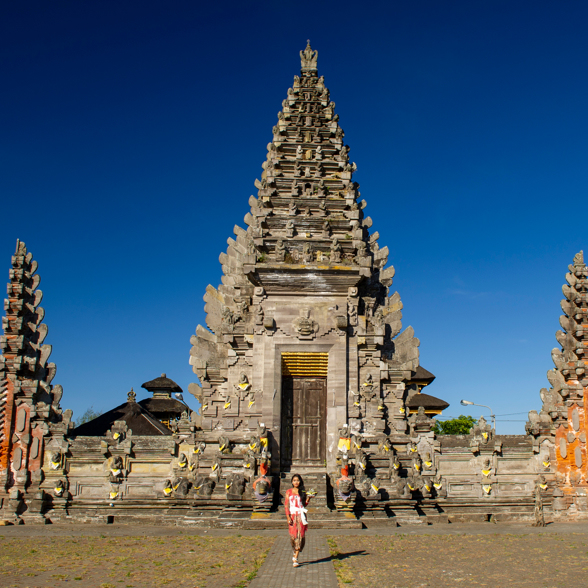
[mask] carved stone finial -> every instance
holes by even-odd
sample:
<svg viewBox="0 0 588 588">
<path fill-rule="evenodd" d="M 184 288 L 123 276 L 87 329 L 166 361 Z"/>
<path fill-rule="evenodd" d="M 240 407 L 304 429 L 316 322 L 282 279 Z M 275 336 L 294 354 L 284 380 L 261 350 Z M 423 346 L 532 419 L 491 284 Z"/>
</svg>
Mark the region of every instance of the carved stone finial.
<svg viewBox="0 0 588 588">
<path fill-rule="evenodd" d="M 318 51 L 312 50 L 309 39 L 307 45 L 304 51 L 300 51 L 301 63 L 301 68 L 302 72 L 309 72 L 316 71 L 317 67 Z"/>
<path fill-rule="evenodd" d="M 579 251 L 574 257 L 574 265 L 578 266 L 580 265 L 584 265 L 584 261 L 583 250 Z"/>
<path fill-rule="evenodd" d="M 135 393 L 133 388 L 131 388 L 131 389 L 128 393 L 127 398 L 128 402 L 136 402 L 136 393 Z"/>
</svg>

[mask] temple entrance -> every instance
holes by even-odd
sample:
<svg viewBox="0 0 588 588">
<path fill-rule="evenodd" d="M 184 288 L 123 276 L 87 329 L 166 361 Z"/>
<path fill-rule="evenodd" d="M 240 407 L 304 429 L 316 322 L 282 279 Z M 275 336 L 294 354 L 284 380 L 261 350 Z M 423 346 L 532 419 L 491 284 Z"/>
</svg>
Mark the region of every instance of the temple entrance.
<svg viewBox="0 0 588 588">
<path fill-rule="evenodd" d="M 307 378 L 285 376 L 282 381 L 282 427 L 281 460 L 282 470 L 291 468 L 295 466 L 324 466 L 326 461 L 326 378 L 322 377 Z"/>
</svg>

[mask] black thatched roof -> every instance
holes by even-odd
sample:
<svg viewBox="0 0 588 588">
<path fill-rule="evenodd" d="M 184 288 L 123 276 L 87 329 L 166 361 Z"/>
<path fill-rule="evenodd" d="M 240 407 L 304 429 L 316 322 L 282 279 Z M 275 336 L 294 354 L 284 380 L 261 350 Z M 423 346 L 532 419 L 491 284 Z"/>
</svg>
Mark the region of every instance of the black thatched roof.
<svg viewBox="0 0 588 588">
<path fill-rule="evenodd" d="M 187 405 L 180 401 L 173 398 L 150 397 L 142 400 L 137 403 L 154 415 L 163 414 L 167 414 L 171 413 L 179 416 L 188 409 Z"/>
<path fill-rule="evenodd" d="M 147 382 L 142 384 L 142 388 L 152 392 L 157 391 L 182 392 L 182 388 L 176 383 L 172 380 L 166 377 L 165 373 L 159 377 Z"/>
<path fill-rule="evenodd" d="M 83 436 L 103 436 L 111 428 L 115 421 L 125 421 L 129 429 L 131 429 L 134 435 L 158 436 L 165 435 L 172 435 L 172 431 L 165 426 L 146 409 L 136 402 L 129 401 L 124 403 L 117 407 L 92 420 L 77 427 L 72 431 L 72 435 Z"/>
<path fill-rule="evenodd" d="M 407 402 L 407 406 L 411 409 L 418 409 L 418 407 L 422 406 L 426 409 L 435 410 L 443 410 L 449 407 L 449 403 L 443 400 L 428 394 L 421 393 L 417 393 Z"/>
<path fill-rule="evenodd" d="M 416 369 L 414 374 L 411 378 L 411 382 L 423 382 L 427 385 L 431 383 L 436 377 L 436 376 L 421 366 L 419 365 Z"/>
</svg>

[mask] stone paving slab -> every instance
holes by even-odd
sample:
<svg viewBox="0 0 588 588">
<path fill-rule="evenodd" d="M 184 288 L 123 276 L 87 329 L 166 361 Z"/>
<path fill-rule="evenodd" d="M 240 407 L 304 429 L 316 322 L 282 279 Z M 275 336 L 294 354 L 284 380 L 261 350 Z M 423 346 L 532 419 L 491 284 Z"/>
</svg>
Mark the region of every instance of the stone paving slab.
<svg viewBox="0 0 588 588">
<path fill-rule="evenodd" d="M 282 535 L 276 539 L 264 563 L 258 572 L 257 577 L 250 583 L 249 588 L 338 588 L 338 583 L 331 559 L 328 545 L 325 538 L 311 531 L 307 532 L 305 549 L 299 556 L 300 567 L 294 568 L 292 564 L 292 551 L 289 538 L 283 530 Z"/>
</svg>

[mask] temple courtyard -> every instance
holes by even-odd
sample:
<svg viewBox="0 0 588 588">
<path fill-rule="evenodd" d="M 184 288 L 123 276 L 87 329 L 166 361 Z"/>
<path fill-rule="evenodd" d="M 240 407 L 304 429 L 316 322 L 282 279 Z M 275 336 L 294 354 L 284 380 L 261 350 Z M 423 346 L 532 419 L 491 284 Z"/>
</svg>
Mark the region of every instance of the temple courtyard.
<svg viewBox="0 0 588 588">
<path fill-rule="evenodd" d="M 299 568 L 292 567 L 287 531 L 256 531 L 167 527 L 134 527 L 121 525 L 61 525 L 0 527 L 0 585 L 7 588 L 44 588 L 65 584 L 101 588 L 133 587 L 224 588 L 241 587 L 262 588 L 310 587 L 405 588 L 465 586 L 585 587 L 588 568 L 588 524 L 551 524 L 544 528 L 534 528 L 527 525 L 479 523 L 355 530 L 310 530 Z"/>
</svg>

